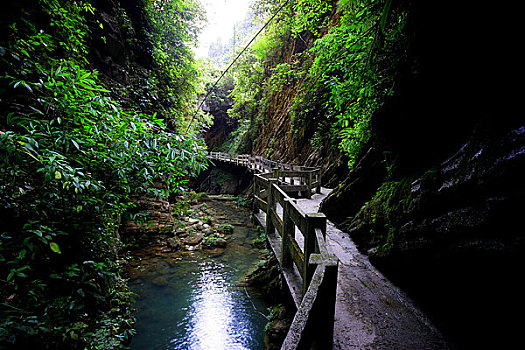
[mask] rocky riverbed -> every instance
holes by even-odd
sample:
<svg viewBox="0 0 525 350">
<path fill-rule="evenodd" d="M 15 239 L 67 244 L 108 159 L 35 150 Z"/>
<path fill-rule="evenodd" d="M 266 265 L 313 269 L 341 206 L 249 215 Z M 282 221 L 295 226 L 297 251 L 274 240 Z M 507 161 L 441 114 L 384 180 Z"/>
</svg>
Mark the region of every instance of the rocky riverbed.
<svg viewBox="0 0 525 350">
<path fill-rule="evenodd" d="M 134 215 L 135 220 L 130 220 L 123 224 L 121 230 L 130 245 L 139 247 L 145 243 L 157 240 L 159 245 L 158 249 L 165 253 L 182 251 L 211 250 L 221 249 L 226 247 L 228 239 L 233 232 L 234 227 L 246 224 L 253 228 L 252 224 L 226 214 L 213 205 L 209 206 L 209 202 L 220 202 L 237 210 L 239 206 L 239 199 L 233 197 L 211 196 L 191 192 L 185 197 L 179 196 L 173 204 L 164 201 L 144 198 L 137 200 L 137 208 L 140 212 Z M 249 219 L 249 212 L 242 214 Z"/>
<path fill-rule="evenodd" d="M 172 232 L 160 234 L 142 233 L 137 236 L 126 267 L 132 290 L 140 296 L 136 304 L 137 332 L 132 341 L 130 349 L 176 348 L 223 348 L 265 349 L 265 327 L 269 318 L 275 318 L 260 290 L 246 282 L 246 276 L 264 264 L 267 254 L 261 246 L 260 231 L 250 221 L 250 211 L 240 206 L 237 198 L 194 196 L 170 205 L 173 218 Z"/>
</svg>

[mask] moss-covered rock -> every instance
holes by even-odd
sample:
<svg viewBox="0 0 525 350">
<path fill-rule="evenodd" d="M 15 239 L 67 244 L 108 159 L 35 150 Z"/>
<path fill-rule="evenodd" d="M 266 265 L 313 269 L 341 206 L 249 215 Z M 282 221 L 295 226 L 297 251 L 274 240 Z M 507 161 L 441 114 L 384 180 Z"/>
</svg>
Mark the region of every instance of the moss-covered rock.
<svg viewBox="0 0 525 350">
<path fill-rule="evenodd" d="M 172 237 L 167 239 L 167 246 L 171 249 L 175 251 L 180 250 L 182 246 L 181 243 L 179 239 L 175 237 Z"/>
<path fill-rule="evenodd" d="M 525 199 L 525 184 L 522 179 L 525 172 L 525 125 L 508 131 L 494 134 L 488 129 L 475 133 L 446 160 L 412 177 L 405 177 L 400 180 L 385 182 L 362 208 L 346 228 L 360 250 L 368 253 L 371 262 L 391 279 L 408 291 L 413 298 L 443 326 L 443 331 L 456 341 L 469 343 L 479 332 L 495 334 L 490 339 L 495 342 L 516 327 L 507 315 L 509 310 L 525 310 L 522 296 L 525 290 L 514 282 L 525 266 L 525 236 L 522 228 L 523 203 Z"/>
<path fill-rule="evenodd" d="M 373 257 L 380 261 L 390 255 L 411 254 L 418 250 L 442 255 L 451 253 L 458 254 L 463 249 L 485 251 L 499 255 L 504 251 L 511 253 L 520 248 L 520 232 L 514 229 L 519 226 L 519 204 L 523 199 L 524 186 L 519 174 L 525 172 L 525 126 L 498 137 L 490 139 L 479 136 L 473 137 L 454 154 L 437 167 L 429 169 L 419 176 L 414 178 L 407 177 L 399 181 L 392 181 L 383 183 L 371 200 L 364 205 L 347 228 L 361 250 L 370 251 Z M 487 244 L 488 240 L 499 244 Z"/>
<path fill-rule="evenodd" d="M 174 227 L 174 220 L 169 202 L 165 200 L 161 200 L 151 197 L 142 197 L 140 198 L 135 198 L 133 202 L 137 205 L 134 211 L 138 219 L 125 221 L 121 227 L 121 232 L 124 234 L 130 234 L 145 233 L 149 235 L 162 234 L 171 234 Z"/>
</svg>

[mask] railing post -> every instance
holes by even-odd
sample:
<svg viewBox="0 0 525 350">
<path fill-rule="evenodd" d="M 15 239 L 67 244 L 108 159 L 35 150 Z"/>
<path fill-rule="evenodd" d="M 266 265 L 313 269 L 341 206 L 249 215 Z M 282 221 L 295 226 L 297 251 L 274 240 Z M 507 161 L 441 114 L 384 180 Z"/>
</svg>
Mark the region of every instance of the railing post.
<svg viewBox="0 0 525 350">
<path fill-rule="evenodd" d="M 321 171 L 320 169 L 316 171 L 316 175 L 317 185 L 316 192 L 319 194 L 321 194 Z"/>
<path fill-rule="evenodd" d="M 275 200 L 273 197 L 272 189 L 274 182 L 275 184 L 275 179 L 268 179 L 268 183 L 269 185 L 267 189 L 267 198 L 266 219 L 266 235 L 270 235 L 274 234 L 275 228 L 273 224 L 271 216 L 273 215 L 272 213 L 275 209 Z"/>
<path fill-rule="evenodd" d="M 335 317 L 335 308 L 337 293 L 338 263 L 337 259 L 334 257 L 331 262 L 323 266 L 325 270 L 324 279 L 318 290 L 318 303 L 310 316 L 314 319 L 314 323 L 313 328 L 316 332 L 311 349 L 318 349 L 320 350 L 333 348 L 333 337 Z"/>
<path fill-rule="evenodd" d="M 307 186 L 306 195 L 308 199 L 311 199 L 312 191 L 311 184 L 312 186 L 312 175 L 313 175 L 311 171 L 308 171 L 307 176 Z"/>
<path fill-rule="evenodd" d="M 315 228 L 321 228 L 324 236 L 326 232 L 326 215 L 319 213 L 311 213 L 306 215 L 306 232 L 303 233 L 304 237 L 304 247 L 303 251 L 304 255 L 304 260 L 305 262 L 303 267 L 304 271 L 303 270 L 301 274 L 303 278 L 303 297 L 309 285 L 312 277 L 315 270 L 315 265 L 312 265 L 309 263 L 311 254 L 316 252 L 316 237 Z"/>
<path fill-rule="evenodd" d="M 281 243 L 281 263 L 283 267 L 287 267 L 291 266 L 292 262 L 290 251 L 290 240 L 294 237 L 295 231 L 295 225 L 290 215 L 291 205 L 292 198 L 284 198 L 283 217 L 283 233 Z"/>
<path fill-rule="evenodd" d="M 258 214 L 260 210 L 258 200 L 259 199 L 256 199 L 261 197 L 260 190 L 260 186 L 258 182 L 257 177 L 254 177 L 254 185 L 253 190 L 254 194 L 253 205 L 253 214 Z"/>
<path fill-rule="evenodd" d="M 280 170 L 279 168 L 273 168 L 273 177 L 277 180 L 277 184 L 279 182 Z"/>
</svg>

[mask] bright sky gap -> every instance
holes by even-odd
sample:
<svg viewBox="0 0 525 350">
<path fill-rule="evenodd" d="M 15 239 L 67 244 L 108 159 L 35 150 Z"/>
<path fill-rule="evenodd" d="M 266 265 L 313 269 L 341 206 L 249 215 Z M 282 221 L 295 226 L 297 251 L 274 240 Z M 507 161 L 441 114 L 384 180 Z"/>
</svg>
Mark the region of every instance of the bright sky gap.
<svg viewBox="0 0 525 350">
<path fill-rule="evenodd" d="M 250 5 L 252 1 L 248 0 L 201 0 L 201 3 L 206 12 L 208 22 L 199 37 L 199 41 L 198 46 L 195 51 L 197 58 L 207 57 L 210 44 L 219 40 L 224 44 L 233 36 L 235 23 L 244 19 L 248 11 Z"/>
</svg>

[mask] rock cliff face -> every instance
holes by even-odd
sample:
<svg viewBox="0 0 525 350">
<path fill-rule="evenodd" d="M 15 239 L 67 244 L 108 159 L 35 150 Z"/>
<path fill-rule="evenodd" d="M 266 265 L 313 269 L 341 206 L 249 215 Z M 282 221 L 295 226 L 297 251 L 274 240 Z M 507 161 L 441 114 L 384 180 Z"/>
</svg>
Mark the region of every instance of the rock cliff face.
<svg viewBox="0 0 525 350">
<path fill-rule="evenodd" d="M 525 125 L 495 136 L 486 130 L 475 134 L 455 153 L 437 166 L 429 169 L 418 176 L 404 178 L 400 181 L 384 182 L 374 197 L 358 211 L 356 215 L 347 225 L 348 231 L 361 248 L 368 251 L 376 263 L 392 269 L 399 256 L 416 256 L 428 260 L 449 255 L 465 255 L 478 259 L 487 257 L 518 258 L 524 247 L 525 234 L 520 227 L 520 213 L 523 209 L 523 202 L 525 195 L 525 185 L 522 180 L 525 169 Z"/>
<path fill-rule="evenodd" d="M 205 140 L 209 150 L 212 151 L 216 151 L 226 140 L 229 134 L 239 126 L 238 120 L 230 117 L 227 112 L 233 105 L 233 100 L 229 95 L 233 87 L 231 83 L 227 81 L 226 83 L 212 90 L 213 98 L 209 98 L 203 107 L 203 110 L 209 113 L 213 116 L 213 124 L 209 130 L 205 133 Z"/>
<path fill-rule="evenodd" d="M 154 198 L 142 197 L 144 198 L 135 198 L 134 202 L 136 205 L 135 212 L 141 214 L 139 217 L 133 220 L 126 221 L 122 226 L 120 230 L 121 234 L 128 235 L 144 234 L 152 236 L 150 235 L 165 234 L 163 235 L 171 234 L 174 228 L 174 219 L 172 213 L 171 207 L 169 202 L 164 200 L 158 200 Z"/>
<path fill-rule="evenodd" d="M 402 287 L 430 314 L 459 348 L 477 347 L 481 348 L 505 346 L 519 341 L 520 330 L 514 319 L 525 312 L 525 306 L 522 296 L 525 290 L 517 281 L 525 266 L 525 234 L 521 220 L 525 195 L 525 186 L 522 179 L 525 172 L 525 127 L 519 127 L 499 136 L 475 135 L 447 160 L 418 176 L 398 182 L 383 183 L 377 195 L 358 212 L 346 229 L 362 251 L 368 251 L 371 262 Z"/>
<path fill-rule="evenodd" d="M 110 89 L 113 96 L 123 107 L 148 113 L 159 102 L 155 92 L 149 90 L 148 77 L 154 68 L 152 45 L 147 36 L 149 25 L 145 11 L 144 4 L 141 0 L 92 0 L 91 3 L 95 9 L 94 13 L 88 17 L 90 32 L 88 42 L 90 61 L 94 69 L 100 72 L 101 78 Z M 132 198 L 135 205 L 134 214 L 141 213 L 136 219 L 123 222 L 120 230 L 121 234 L 127 235 L 141 233 L 150 234 L 167 234 L 172 232 L 174 221 L 170 207 L 170 202 L 145 196 L 140 198 Z M 158 183 L 152 186 L 161 189 L 164 184 Z"/>
<path fill-rule="evenodd" d="M 152 44 L 146 35 L 151 30 L 146 15 L 143 2 L 139 0 L 93 0 L 91 2 L 96 10 L 89 18 L 90 34 L 87 45 L 89 49 L 90 62 L 96 70 L 100 72 L 101 78 L 110 89 L 114 97 L 123 107 L 150 113 L 161 103 L 157 95 L 148 82 L 148 78 L 154 69 Z"/>
<path fill-rule="evenodd" d="M 406 23 L 411 36 L 406 58 L 396 74 L 395 93 L 372 118 L 373 138 L 349 173 L 344 156 L 319 147 L 314 153 L 308 142 L 311 136 L 307 126 L 299 136 L 290 136 L 291 124 L 288 111 L 293 102 L 295 86 L 282 90 L 266 111 L 269 122 L 264 124 L 254 145 L 254 154 L 267 155 L 280 160 L 322 166 L 324 170 L 323 182 L 335 189 L 320 208 L 331 220 L 340 224 L 364 252 L 368 253 L 373 263 L 405 288 L 461 347 L 495 345 L 517 340 L 519 332 L 511 317 L 524 311 L 523 288 L 516 285 L 525 265 L 525 230 L 521 221 L 525 197 L 525 120 L 516 115 L 516 90 L 504 88 L 520 69 L 512 52 L 516 40 L 513 16 L 506 10 L 468 2 L 455 6 L 411 1 L 411 19 Z M 502 51 L 487 50 L 487 43 L 496 43 Z M 283 58 L 295 52 L 296 46 L 291 44 Z"/>
<path fill-rule="evenodd" d="M 450 251 L 471 251 L 504 250 L 508 252 L 518 248 L 522 232 L 515 229 L 524 187 L 520 178 L 524 168 L 523 135 L 524 121 L 517 118 L 512 110 L 512 90 L 506 96 L 495 86 L 505 86 L 506 78 L 516 66 L 504 56 L 484 55 L 485 42 L 512 33 L 512 27 L 500 22 L 497 30 L 486 28 L 483 23 L 493 17 L 489 7 L 479 6 L 473 9 L 467 5 L 460 6 L 451 14 L 444 5 L 417 4 L 412 7 L 413 15 L 407 25 L 413 33 L 407 60 L 401 66 L 396 79 L 396 93 L 373 118 L 374 138 L 368 150 L 341 184 L 322 205 L 322 210 L 336 222 L 345 223 L 353 237 L 364 250 L 370 250 L 378 263 L 387 256 L 400 256 L 429 246 Z M 449 48 L 455 54 L 445 55 L 442 48 Z M 446 18 L 449 25 L 445 27 L 438 25 Z"/>
<path fill-rule="evenodd" d="M 436 321 L 460 348 L 501 346 L 518 340 L 519 331 L 512 318 L 525 311 L 522 296 L 525 291 L 514 282 L 525 266 L 525 233 L 520 220 L 525 196 L 525 122 L 514 117 L 509 98 L 493 88 L 505 85 L 505 75 L 515 68 L 506 58 L 483 55 L 485 42 L 511 32 L 504 24 L 494 31 L 482 27 L 482 22 L 492 16 L 488 8 L 476 7 L 476 17 L 469 17 L 465 7 L 448 16 L 443 8 L 419 5 L 416 9 L 419 16 L 412 24 L 416 34 L 410 50 L 410 60 L 399 74 L 396 94 L 374 118 L 375 141 L 340 186 L 322 205 L 322 210 L 334 221 L 340 222 L 361 250 L 368 253 L 373 264 L 408 291 Z M 450 26 L 444 29 L 436 21 L 448 18 Z M 441 51 L 445 46 L 454 50 L 450 58 Z M 493 71 L 505 66 L 502 76 Z M 417 69 L 421 73 L 416 76 L 407 72 Z M 463 47 L 465 35 L 470 38 Z"/>
</svg>

